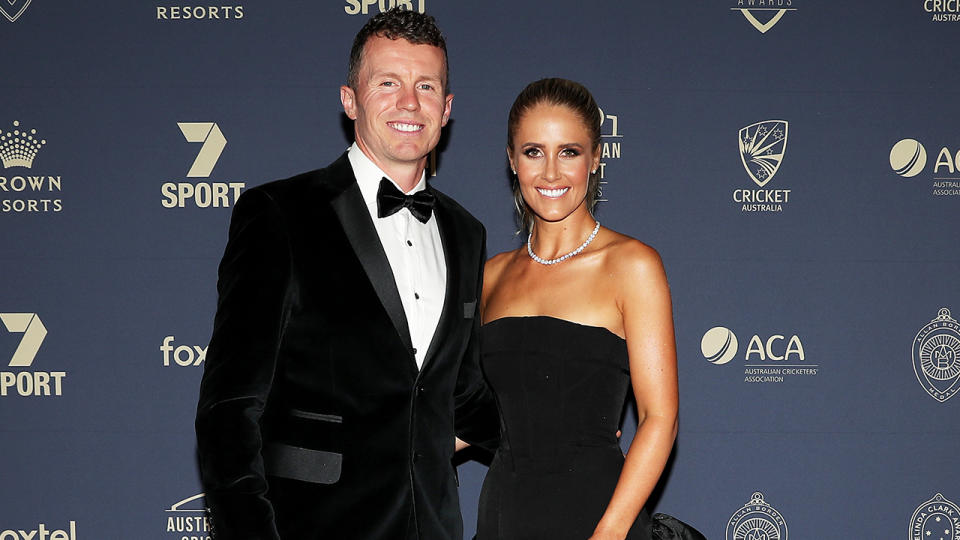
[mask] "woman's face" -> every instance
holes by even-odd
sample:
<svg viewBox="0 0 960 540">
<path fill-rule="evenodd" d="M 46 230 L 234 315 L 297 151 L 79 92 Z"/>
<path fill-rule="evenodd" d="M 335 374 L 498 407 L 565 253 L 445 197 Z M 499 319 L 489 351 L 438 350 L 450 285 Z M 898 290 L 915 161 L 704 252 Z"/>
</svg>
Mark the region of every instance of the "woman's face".
<svg viewBox="0 0 960 540">
<path fill-rule="evenodd" d="M 593 147 L 589 131 L 579 116 L 570 108 L 562 105 L 538 104 L 521 117 L 513 137 L 513 148 L 507 148 L 509 161 L 518 178 L 523 199 L 530 211 L 541 219 L 551 222 L 560 221 L 580 210 L 587 211 L 585 204 L 590 173 L 598 167 L 600 158 L 598 148 Z"/>
</svg>

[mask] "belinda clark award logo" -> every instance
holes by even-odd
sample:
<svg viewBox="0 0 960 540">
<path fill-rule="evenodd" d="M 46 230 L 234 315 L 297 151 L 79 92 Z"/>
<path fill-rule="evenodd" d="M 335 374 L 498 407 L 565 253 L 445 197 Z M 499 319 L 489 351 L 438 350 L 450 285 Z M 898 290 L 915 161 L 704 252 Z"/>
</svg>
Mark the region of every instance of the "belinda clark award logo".
<svg viewBox="0 0 960 540">
<path fill-rule="evenodd" d="M 942 403 L 954 396 L 960 389 L 960 362 L 957 357 L 960 353 L 960 323 L 952 317 L 950 309 L 944 307 L 939 310 L 937 317 L 921 328 L 913 341 L 912 352 L 913 368 L 918 381 L 930 396 Z"/>
<path fill-rule="evenodd" d="M 767 120 L 754 123 L 740 129 L 738 133 L 738 143 L 741 162 L 747 175 L 759 189 L 737 189 L 733 191 L 733 201 L 739 206 L 742 212 L 783 212 L 784 206 L 790 202 L 791 189 L 772 189 L 766 187 L 774 178 L 780 169 L 786 153 L 789 130 L 789 123 L 785 120 Z"/>
<path fill-rule="evenodd" d="M 919 505 L 911 517 L 908 529 L 908 540 L 960 540 L 960 507 L 944 497 L 941 493 L 937 493 L 933 498 Z"/>
</svg>

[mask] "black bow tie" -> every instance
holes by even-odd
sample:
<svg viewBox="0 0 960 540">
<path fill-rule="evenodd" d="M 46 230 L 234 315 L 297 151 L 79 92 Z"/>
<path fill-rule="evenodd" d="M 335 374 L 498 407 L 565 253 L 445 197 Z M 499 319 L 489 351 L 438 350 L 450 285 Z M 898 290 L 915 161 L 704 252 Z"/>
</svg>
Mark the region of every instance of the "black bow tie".
<svg viewBox="0 0 960 540">
<path fill-rule="evenodd" d="M 380 183 L 377 196 L 378 217 L 383 218 L 398 212 L 402 208 L 407 208 L 413 216 L 417 218 L 420 222 L 425 223 L 430 219 L 435 201 L 435 196 L 427 190 L 423 190 L 411 195 L 405 195 L 391 182 L 384 177 Z"/>
</svg>

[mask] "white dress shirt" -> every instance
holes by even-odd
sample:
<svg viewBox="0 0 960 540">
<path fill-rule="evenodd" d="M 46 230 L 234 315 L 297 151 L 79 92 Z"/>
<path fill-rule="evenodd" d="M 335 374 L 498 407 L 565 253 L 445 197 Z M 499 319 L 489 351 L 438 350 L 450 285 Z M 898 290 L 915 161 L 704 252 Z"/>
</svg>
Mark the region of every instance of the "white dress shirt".
<svg viewBox="0 0 960 540">
<path fill-rule="evenodd" d="M 370 160 L 354 142 L 348 152 L 348 158 L 358 182 L 361 193 L 372 218 L 392 271 L 406 317 L 417 366 L 421 368 L 441 315 L 446 289 L 446 266 L 435 211 L 426 223 L 422 223 L 405 208 L 387 217 L 379 218 L 377 210 L 377 194 L 382 177 L 395 182 Z M 408 195 L 427 189 L 425 173 Z"/>
</svg>

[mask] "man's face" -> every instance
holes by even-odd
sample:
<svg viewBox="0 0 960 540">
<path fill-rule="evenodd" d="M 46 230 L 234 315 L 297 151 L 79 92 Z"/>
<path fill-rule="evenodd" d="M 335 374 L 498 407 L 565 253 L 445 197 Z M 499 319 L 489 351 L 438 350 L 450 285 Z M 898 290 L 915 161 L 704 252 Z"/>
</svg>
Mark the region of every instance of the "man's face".
<svg viewBox="0 0 960 540">
<path fill-rule="evenodd" d="M 442 49 L 427 44 L 415 45 L 403 39 L 392 40 L 374 35 L 365 45 L 356 83 L 357 88 L 341 87 L 341 99 L 346 115 L 354 121 L 357 144 L 372 161 L 392 177 L 395 171 L 415 165 L 424 166 L 427 154 L 438 144 L 441 128 L 448 122 L 453 96 L 444 94 L 446 66 Z"/>
</svg>

